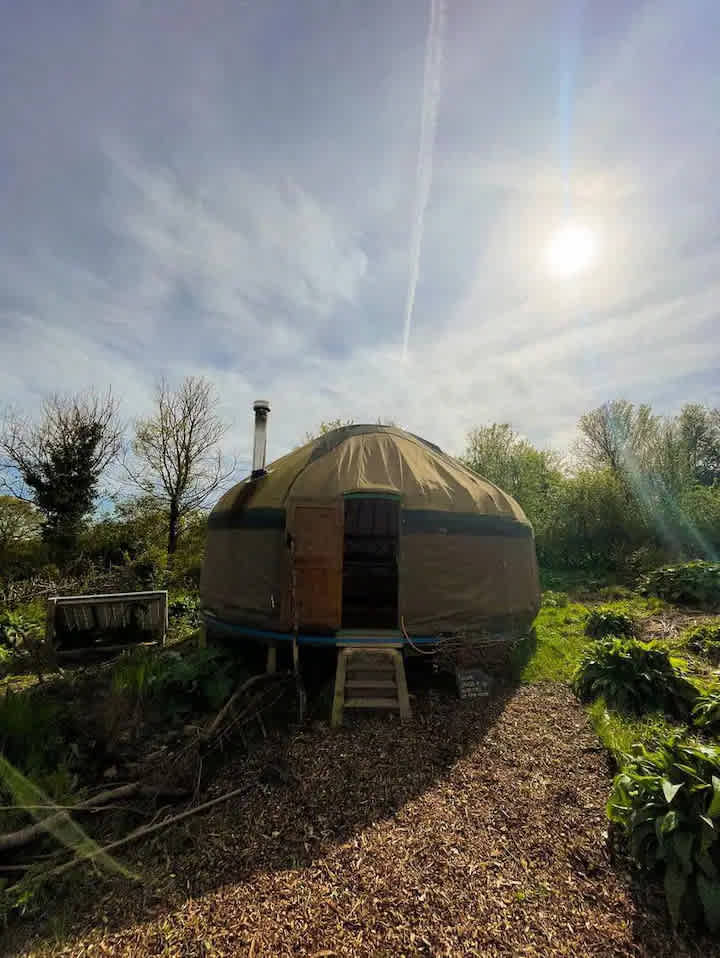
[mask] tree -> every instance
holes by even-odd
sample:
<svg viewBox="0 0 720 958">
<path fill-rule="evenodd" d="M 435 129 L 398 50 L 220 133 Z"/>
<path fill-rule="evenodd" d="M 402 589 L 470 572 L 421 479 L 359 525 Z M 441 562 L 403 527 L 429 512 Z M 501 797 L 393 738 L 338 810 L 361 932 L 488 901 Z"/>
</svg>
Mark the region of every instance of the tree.
<svg viewBox="0 0 720 958">
<path fill-rule="evenodd" d="M 218 401 L 212 384 L 203 378 L 187 377 L 174 393 L 164 380 L 159 384 L 156 395 L 156 413 L 151 418 L 138 420 L 132 447 L 135 457 L 134 463 L 124 462 L 131 479 L 142 492 L 165 510 L 167 523 L 167 552 L 169 557 L 175 553 L 185 517 L 205 504 L 209 498 L 235 472 L 235 462 L 228 466 L 218 445 L 228 429 L 217 414 Z"/>
<path fill-rule="evenodd" d="M 678 435 L 684 451 L 689 468 L 695 480 L 703 485 L 710 485 L 720 480 L 720 409 L 710 409 L 700 404 L 689 403 L 684 406 L 675 421 Z"/>
<path fill-rule="evenodd" d="M 303 444 L 310 442 L 336 429 L 354 425 L 354 419 L 347 419 L 337 418 L 332 420 L 322 421 L 314 432 L 310 431 L 306 432 Z"/>
<path fill-rule="evenodd" d="M 42 528 L 42 517 L 37 508 L 27 501 L 12 496 L 0 495 L 0 555 L 15 544 L 38 538 Z"/>
<path fill-rule="evenodd" d="M 509 423 L 494 423 L 471 430 L 467 438 L 467 449 L 461 460 L 471 469 L 486 478 L 516 498 L 534 525 L 542 524 L 550 492 L 562 478 L 559 455 L 549 450 L 538 450 L 515 432 Z"/>
<path fill-rule="evenodd" d="M 657 437 L 660 419 L 653 415 L 649 404 L 636 405 L 625 400 L 613 400 L 583 415 L 579 422 L 580 437 L 575 447 L 582 464 L 592 468 L 608 468 L 617 476 L 635 471 L 647 464 L 648 456 Z"/>
<path fill-rule="evenodd" d="M 306 432 L 303 444 L 310 442 L 328 433 L 337 429 L 355 425 L 355 421 L 352 419 L 338 418 L 321 422 L 315 431 L 310 431 Z M 378 416 L 377 425 L 384 425 L 390 427 L 396 427 L 397 423 L 391 419 L 384 419 Z"/>
<path fill-rule="evenodd" d="M 43 515 L 43 538 L 47 541 L 56 557 L 63 557 L 76 543 L 83 521 L 92 510 L 98 495 L 100 477 L 120 450 L 122 429 L 117 416 L 118 406 L 109 390 L 104 396 L 91 393 L 63 397 L 55 394 L 44 403 L 39 420 L 35 422 L 8 414 L 0 439 L 0 446 L 6 458 L 5 486 L 17 497 L 34 503 Z"/>
<path fill-rule="evenodd" d="M 604 569 L 621 568 L 641 546 L 654 546 L 652 535 L 634 501 L 628 501 L 623 483 L 610 468 L 600 469 L 582 469 L 573 476 L 563 480 L 552 498 L 551 510 L 544 532 L 537 540 L 538 551 L 541 564 L 549 566 Z"/>
</svg>

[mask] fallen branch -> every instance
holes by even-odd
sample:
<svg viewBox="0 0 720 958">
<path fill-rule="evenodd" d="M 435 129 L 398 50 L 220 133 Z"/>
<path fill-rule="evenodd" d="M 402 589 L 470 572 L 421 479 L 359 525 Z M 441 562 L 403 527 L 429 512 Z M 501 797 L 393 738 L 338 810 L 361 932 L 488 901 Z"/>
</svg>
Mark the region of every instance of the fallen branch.
<svg viewBox="0 0 720 958">
<path fill-rule="evenodd" d="M 105 846 L 79 854 L 70 861 L 52 870 L 49 874 L 53 876 L 66 872 L 81 862 L 91 860 L 101 855 L 105 855 L 131 842 L 157 832 L 169 826 L 184 820 L 198 813 L 206 810 L 220 803 L 248 792 L 255 786 L 245 785 L 171 817 L 154 824 L 142 827 L 120 839 Z"/>
<path fill-rule="evenodd" d="M 287 678 L 287 673 L 260 673 L 243 682 L 230 697 L 220 710 L 210 725 L 201 735 L 201 739 L 206 741 L 213 736 L 222 723 L 225 717 L 238 699 L 249 689 L 262 680 L 270 679 Z"/>
<path fill-rule="evenodd" d="M 0 852 L 23 847 L 50 830 L 56 825 L 69 819 L 71 812 L 79 812 L 102 811 L 108 802 L 137 795 L 155 796 L 168 794 L 172 797 L 184 797 L 188 792 L 175 790 L 168 792 L 138 782 L 134 782 L 98 793 L 94 796 L 72 806 L 64 806 L 50 815 L 33 824 L 8 834 L 0 835 Z M 24 806 L 15 806 L 20 810 Z"/>
</svg>

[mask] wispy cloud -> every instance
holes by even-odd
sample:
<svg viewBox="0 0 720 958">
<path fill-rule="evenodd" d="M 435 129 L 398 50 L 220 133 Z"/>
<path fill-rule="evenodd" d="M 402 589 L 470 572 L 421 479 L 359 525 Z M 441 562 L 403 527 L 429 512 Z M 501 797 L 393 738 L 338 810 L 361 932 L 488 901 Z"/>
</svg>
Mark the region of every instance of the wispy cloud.
<svg viewBox="0 0 720 958">
<path fill-rule="evenodd" d="M 425 8 L 410 0 L 314 8 L 279 0 L 248 6 L 206 4 L 201 17 L 100 0 L 92 15 L 68 20 L 50 8 L 33 20 L 18 7 L 4 22 L 5 97 L 0 105 L 0 121 L 9 150 L 0 153 L 0 328 L 0 399 L 32 408 L 46 391 L 113 384 L 128 418 L 146 411 L 156 378 L 203 374 L 215 381 L 233 431 L 227 442 L 243 456 L 248 452 L 251 400 L 261 393 L 272 399 L 271 454 L 280 454 L 322 418 L 387 416 L 457 452 L 469 427 L 485 420 L 509 420 L 537 442 L 565 443 L 581 411 L 616 394 L 650 401 L 666 409 L 686 399 L 719 402 L 717 305 L 720 268 L 720 200 L 711 189 L 720 149 L 715 113 L 717 74 L 713 37 L 720 13 L 709 0 L 682 8 L 668 0 L 640 6 L 584 5 L 584 21 L 525 1 L 485 9 L 433 0 L 429 32 Z M 550 232 L 569 213 L 597 231 L 598 256 L 593 271 L 561 284 L 547 275 L 542 257 Z M 570 165 L 564 162 L 557 135 L 559 110 L 566 110 Z M 417 118 L 421 91 L 423 128 L 418 156 Z M 558 75 L 571 80 L 559 105 Z M 408 276 L 408 223 L 413 225 Z"/>
</svg>

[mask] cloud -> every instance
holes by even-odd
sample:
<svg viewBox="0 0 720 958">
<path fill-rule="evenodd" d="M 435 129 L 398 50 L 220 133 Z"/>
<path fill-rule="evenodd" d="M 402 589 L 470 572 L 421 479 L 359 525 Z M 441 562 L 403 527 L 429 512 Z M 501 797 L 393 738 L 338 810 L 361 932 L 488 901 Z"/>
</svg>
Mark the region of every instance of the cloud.
<svg viewBox="0 0 720 958">
<path fill-rule="evenodd" d="M 416 291 L 407 363 L 401 361 L 408 274 L 408 227 L 412 221 L 428 9 L 408 0 L 301 8 L 284 0 L 246 5 L 210 4 L 172 14 L 101 0 L 91 16 L 70 21 L 48 10 L 32 21 L 20 11 L 7 21 L 7 90 L 0 117 L 10 148 L 0 161 L 4 229 L 0 238 L 0 399 L 33 408 L 47 391 L 113 384 L 128 418 L 147 412 L 155 380 L 203 374 L 216 383 L 231 430 L 227 446 L 248 460 L 252 399 L 271 399 L 270 453 L 279 456 L 322 419 L 389 417 L 457 453 L 469 428 L 485 421 L 510 421 L 537 443 L 565 444 L 582 411 L 620 394 L 668 410 L 686 400 L 717 401 L 720 202 L 711 188 L 720 150 L 714 103 L 716 5 L 702 0 L 686 9 L 668 1 L 640 6 L 584 5 L 581 18 L 566 3 L 546 12 L 529 0 L 488 8 L 448 4 L 442 98 L 436 119 L 433 179 L 424 212 L 422 266 Z M 570 217 L 595 229 L 599 253 L 593 270 L 567 283 L 549 278 L 542 257 L 552 230 Z"/>
</svg>

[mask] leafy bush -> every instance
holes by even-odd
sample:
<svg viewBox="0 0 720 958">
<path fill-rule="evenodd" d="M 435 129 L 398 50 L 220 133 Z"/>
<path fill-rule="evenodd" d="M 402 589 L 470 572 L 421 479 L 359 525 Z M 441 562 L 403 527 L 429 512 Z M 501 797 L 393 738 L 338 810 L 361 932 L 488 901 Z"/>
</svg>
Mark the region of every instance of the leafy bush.
<svg viewBox="0 0 720 958">
<path fill-rule="evenodd" d="M 569 597 L 567 593 L 550 590 L 545 590 L 542 595 L 542 605 L 546 608 L 555 608 L 566 607 L 569 602 Z"/>
<path fill-rule="evenodd" d="M 720 621 L 697 626 L 689 630 L 685 635 L 685 642 L 688 649 L 707 658 L 712 662 L 716 663 L 720 662 Z"/>
<path fill-rule="evenodd" d="M 710 691 L 698 697 L 692 711 L 692 719 L 694 724 L 699 727 L 709 729 L 717 729 L 720 724 L 720 692 L 716 691 Z"/>
<path fill-rule="evenodd" d="M 23 645 L 24 641 L 29 637 L 37 639 L 41 637 L 42 628 L 34 617 L 17 610 L 5 610 L 0 612 L 0 645 L 15 649 Z"/>
<path fill-rule="evenodd" d="M 592 610 L 585 623 L 585 634 L 597 639 L 609 636 L 626 637 L 632 637 L 638 634 L 638 625 L 634 617 L 628 613 L 610 608 L 598 608 Z"/>
<path fill-rule="evenodd" d="M 585 649 L 573 679 L 573 689 L 582 700 L 590 700 L 603 695 L 608 706 L 623 711 L 639 713 L 658 710 L 681 716 L 687 715 L 698 694 L 697 689 L 672 662 L 666 650 L 634 639 L 609 638 L 596 641 Z"/>
<path fill-rule="evenodd" d="M 46 773 L 60 764 L 65 756 L 67 745 L 60 731 L 61 723 L 57 708 L 51 703 L 31 693 L 14 693 L 9 690 L 0 699 L 0 754 L 25 772 L 34 776 Z"/>
<path fill-rule="evenodd" d="M 199 596 L 186 593 L 179 593 L 169 602 L 168 609 L 170 619 L 184 618 L 188 619 L 193 625 L 199 625 L 200 620 L 199 615 Z"/>
<path fill-rule="evenodd" d="M 720 816 L 720 749 L 687 742 L 675 737 L 665 741 L 657 751 L 649 752 L 639 746 L 638 754 L 629 758 L 622 772 L 616 776 L 607 809 L 609 819 L 620 826 L 628 837 L 630 856 L 645 872 L 662 874 L 668 909 L 674 926 L 682 919 L 691 922 L 703 920 L 712 931 L 720 930 L 720 849 L 718 823 Z"/>
<path fill-rule="evenodd" d="M 234 687 L 233 662 L 221 650 L 209 648 L 197 648 L 185 654 L 173 651 L 159 654 L 140 649 L 122 657 L 113 670 L 112 684 L 113 692 L 126 694 L 135 704 L 146 703 L 166 714 L 182 714 L 195 708 L 206 709 L 216 709 L 224 702 Z"/>
<path fill-rule="evenodd" d="M 714 606 L 720 604 L 720 564 L 698 560 L 678 565 L 666 566 L 655 570 L 644 577 L 641 583 L 641 592 L 656 595 L 668 601 L 683 604 L 707 606 Z"/>
</svg>

